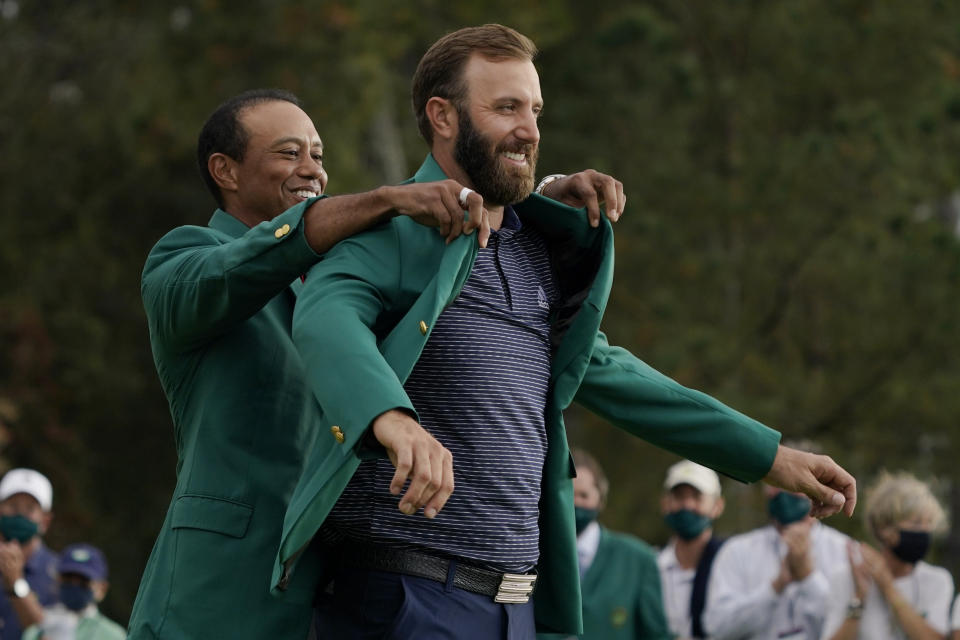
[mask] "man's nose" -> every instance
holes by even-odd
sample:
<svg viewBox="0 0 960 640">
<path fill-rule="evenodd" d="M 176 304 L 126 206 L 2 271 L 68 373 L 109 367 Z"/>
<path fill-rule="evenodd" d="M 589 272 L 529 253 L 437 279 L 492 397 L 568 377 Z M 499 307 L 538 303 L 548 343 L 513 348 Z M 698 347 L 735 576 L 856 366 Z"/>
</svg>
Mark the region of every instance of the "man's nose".
<svg viewBox="0 0 960 640">
<path fill-rule="evenodd" d="M 519 139 L 526 143 L 537 145 L 540 138 L 537 117 L 534 111 L 530 110 L 525 113 L 522 121 L 517 129 L 516 134 Z"/>
</svg>

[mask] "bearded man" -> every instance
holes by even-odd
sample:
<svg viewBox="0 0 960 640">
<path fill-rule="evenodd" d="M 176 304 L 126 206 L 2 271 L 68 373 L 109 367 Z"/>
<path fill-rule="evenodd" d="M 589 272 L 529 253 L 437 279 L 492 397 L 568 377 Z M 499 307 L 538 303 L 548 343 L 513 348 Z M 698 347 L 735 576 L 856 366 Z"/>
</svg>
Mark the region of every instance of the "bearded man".
<svg viewBox="0 0 960 640">
<path fill-rule="evenodd" d="M 593 225 L 579 210 L 532 194 L 539 135 L 537 120 L 543 106 L 532 41 L 501 24 L 454 31 L 434 44 L 421 60 L 413 81 L 414 111 L 431 152 L 413 179 L 414 184 L 450 179 L 466 186 L 459 195 L 464 208 L 482 199 L 493 231 L 486 249 L 459 239 L 450 242 L 399 219 L 338 244 L 308 275 L 295 307 L 293 336 L 329 434 L 313 446 L 287 511 L 274 577 L 275 591 L 287 588 L 299 557 L 313 544 L 319 546 L 330 576 L 318 599 L 318 636 L 336 638 L 535 638 L 535 628 L 579 634 L 582 620 L 571 478 L 574 474 L 561 413 L 574 399 L 633 434 L 744 481 L 764 479 L 811 493 L 822 515 L 854 507 L 855 480 L 830 459 L 779 447 L 779 434 L 703 394 L 682 387 L 623 350 L 610 346 L 599 328 L 613 278 L 613 234 L 606 218 Z M 425 432 L 440 445 L 397 449 L 390 444 Z"/>
</svg>

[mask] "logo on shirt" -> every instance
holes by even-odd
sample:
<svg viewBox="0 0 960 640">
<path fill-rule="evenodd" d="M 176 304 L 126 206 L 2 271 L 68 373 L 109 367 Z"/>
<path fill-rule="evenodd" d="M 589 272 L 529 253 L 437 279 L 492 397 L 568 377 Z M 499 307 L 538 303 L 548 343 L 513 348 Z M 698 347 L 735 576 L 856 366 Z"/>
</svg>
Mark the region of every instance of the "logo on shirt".
<svg viewBox="0 0 960 640">
<path fill-rule="evenodd" d="M 549 310 L 550 306 L 545 292 L 542 286 L 538 286 L 537 291 L 537 295 L 538 305 L 540 308 Z"/>
</svg>

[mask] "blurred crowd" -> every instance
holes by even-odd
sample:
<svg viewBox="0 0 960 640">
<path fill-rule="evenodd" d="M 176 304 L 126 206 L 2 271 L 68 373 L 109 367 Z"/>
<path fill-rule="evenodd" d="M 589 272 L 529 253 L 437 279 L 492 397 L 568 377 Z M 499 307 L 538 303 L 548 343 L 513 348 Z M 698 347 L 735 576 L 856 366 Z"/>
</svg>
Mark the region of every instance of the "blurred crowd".
<svg viewBox="0 0 960 640">
<path fill-rule="evenodd" d="M 34 469 L 18 468 L 8 471 L 0 480 L 0 578 L 4 590 L 0 594 L 0 640 L 119 640 L 127 637 L 124 628 L 102 615 L 97 608 L 108 590 L 108 566 L 103 553 L 92 545 L 80 542 L 69 545 L 58 553 L 48 548 L 43 539 L 52 522 L 53 488 L 47 477 Z"/>
<path fill-rule="evenodd" d="M 765 493 L 769 522 L 765 526 L 724 539 L 714 535 L 712 524 L 724 511 L 720 480 L 714 471 L 684 459 L 667 470 L 659 509 L 673 535 L 666 546 L 658 551 L 637 538 L 611 531 L 597 523 L 610 487 L 598 462 L 585 451 L 574 451 L 577 474 L 574 484 L 584 622 L 583 639 L 604 640 L 647 638 L 710 638 L 718 640 L 960 640 L 960 596 L 954 596 L 954 579 L 946 569 L 924 562 L 934 536 L 946 530 L 945 512 L 928 485 L 907 472 L 883 473 L 867 487 L 861 510 L 872 540 L 857 541 L 810 516 L 811 503 L 807 497 L 766 486 Z"/>
</svg>

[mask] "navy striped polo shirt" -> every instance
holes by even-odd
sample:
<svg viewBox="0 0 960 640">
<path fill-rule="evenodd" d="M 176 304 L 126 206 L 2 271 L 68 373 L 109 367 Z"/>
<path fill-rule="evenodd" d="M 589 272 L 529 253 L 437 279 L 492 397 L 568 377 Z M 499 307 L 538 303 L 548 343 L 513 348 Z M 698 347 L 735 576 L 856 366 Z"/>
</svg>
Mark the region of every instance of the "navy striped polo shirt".
<svg viewBox="0 0 960 640">
<path fill-rule="evenodd" d="M 492 234 L 487 248 L 479 250 L 473 270 L 456 300 L 440 315 L 405 388 L 421 420 L 421 424 L 453 454 L 455 489 L 443 510 L 433 519 L 402 514 L 398 509 L 399 498 L 388 491 L 395 468 L 386 458 L 362 462 L 326 521 L 325 533 L 462 559 L 503 572 L 524 572 L 534 568 L 539 556 L 538 506 L 546 443 L 544 416 L 550 375 L 550 310 L 558 295 L 544 238 L 529 225 L 523 226 L 511 207 L 506 207 L 502 229 Z"/>
</svg>

